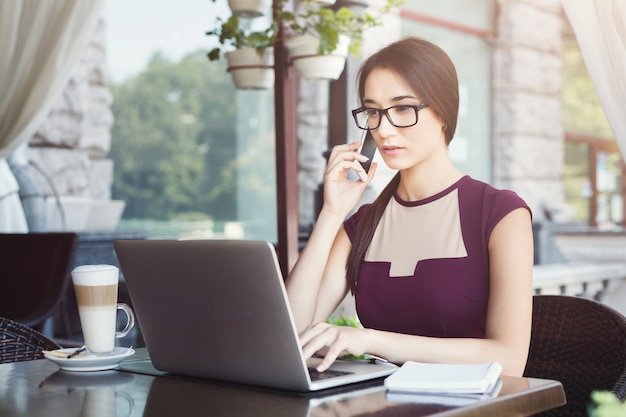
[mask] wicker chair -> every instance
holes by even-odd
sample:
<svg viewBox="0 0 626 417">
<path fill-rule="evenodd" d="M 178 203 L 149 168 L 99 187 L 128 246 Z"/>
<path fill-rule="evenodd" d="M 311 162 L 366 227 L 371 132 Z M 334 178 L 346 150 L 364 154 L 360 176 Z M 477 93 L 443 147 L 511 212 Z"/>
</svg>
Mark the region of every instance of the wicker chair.
<svg viewBox="0 0 626 417">
<path fill-rule="evenodd" d="M 58 344 L 44 336 L 42 334 L 31 328 L 9 319 L 0 317 L 0 364 L 5 363 L 32 360 L 44 358 L 42 350 L 53 350 L 61 348 Z"/>
<path fill-rule="evenodd" d="M 528 377 L 536 377 L 557 380 L 563 384 L 567 400 L 566 405 L 544 413 L 540 416 L 586 416 L 588 406 L 591 402 L 590 395 L 593 390 L 609 390 L 622 400 L 626 397 L 626 319 L 623 315 L 611 308 L 598 302 L 577 297 L 554 295 L 534 295 L 532 331 L 529 355 L 524 375 Z"/>
</svg>

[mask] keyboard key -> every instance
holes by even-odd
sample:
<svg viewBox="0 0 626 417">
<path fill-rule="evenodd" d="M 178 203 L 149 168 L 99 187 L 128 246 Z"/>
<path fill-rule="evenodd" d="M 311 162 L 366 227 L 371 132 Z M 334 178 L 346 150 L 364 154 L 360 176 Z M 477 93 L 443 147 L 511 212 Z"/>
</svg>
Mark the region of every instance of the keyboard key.
<svg viewBox="0 0 626 417">
<path fill-rule="evenodd" d="M 352 372 L 333 370 L 327 370 L 324 372 L 320 372 L 313 368 L 308 368 L 309 373 L 312 381 L 331 378 L 345 375 L 352 374 Z"/>
</svg>

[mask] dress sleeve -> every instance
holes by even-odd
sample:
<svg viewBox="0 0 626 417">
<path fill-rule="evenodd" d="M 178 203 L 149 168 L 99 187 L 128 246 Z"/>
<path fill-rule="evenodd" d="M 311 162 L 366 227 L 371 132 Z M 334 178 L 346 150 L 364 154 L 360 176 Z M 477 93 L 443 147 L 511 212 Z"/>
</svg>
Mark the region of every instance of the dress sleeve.
<svg viewBox="0 0 626 417">
<path fill-rule="evenodd" d="M 357 230 L 359 229 L 361 225 L 367 209 L 371 204 L 364 204 L 358 209 L 356 213 L 347 218 L 344 222 L 344 227 L 351 242 L 356 234 Z"/>
<path fill-rule="evenodd" d="M 494 196 L 491 204 L 488 219 L 486 233 L 487 237 L 489 237 L 494 228 L 503 218 L 511 212 L 519 208 L 524 208 L 528 210 L 532 219 L 532 212 L 526 202 L 514 192 L 509 190 L 497 190 Z"/>
</svg>

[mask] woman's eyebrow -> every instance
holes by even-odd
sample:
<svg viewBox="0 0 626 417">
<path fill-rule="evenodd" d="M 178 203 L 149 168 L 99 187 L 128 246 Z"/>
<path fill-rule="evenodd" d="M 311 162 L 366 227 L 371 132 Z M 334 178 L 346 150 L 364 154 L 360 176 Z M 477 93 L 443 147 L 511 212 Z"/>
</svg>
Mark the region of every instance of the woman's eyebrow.
<svg viewBox="0 0 626 417">
<path fill-rule="evenodd" d="M 391 100 L 392 102 L 396 102 L 401 101 L 407 99 L 413 99 L 418 100 L 418 97 L 417 97 L 410 95 L 400 95 L 402 96 L 397 96 L 392 98 Z M 363 103 L 366 104 L 375 104 L 376 102 L 374 100 L 370 99 L 364 99 Z"/>
<path fill-rule="evenodd" d="M 392 101 L 400 101 L 406 99 L 418 99 L 417 97 L 410 95 L 401 95 L 403 96 L 399 96 L 392 98 Z"/>
</svg>

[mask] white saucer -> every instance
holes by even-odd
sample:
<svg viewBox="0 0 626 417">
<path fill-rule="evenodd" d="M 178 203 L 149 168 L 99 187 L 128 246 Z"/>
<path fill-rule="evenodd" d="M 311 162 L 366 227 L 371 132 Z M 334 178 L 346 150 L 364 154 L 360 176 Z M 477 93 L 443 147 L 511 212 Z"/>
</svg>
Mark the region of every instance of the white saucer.
<svg viewBox="0 0 626 417">
<path fill-rule="evenodd" d="M 112 386 L 120 386 L 134 381 L 134 375 L 126 372 L 118 372 L 115 370 L 104 370 L 96 372 L 77 372 L 65 371 L 60 369 L 47 377 L 40 383 L 39 388 L 52 387 L 61 387 L 75 389 L 88 389 Z"/>
<path fill-rule="evenodd" d="M 78 372 L 99 371 L 113 369 L 119 366 L 120 363 L 135 353 L 133 348 L 116 347 L 113 353 L 102 355 L 94 355 L 78 356 L 71 358 L 61 358 L 44 353 L 45 358 L 57 364 L 62 370 Z M 78 348 L 69 348 L 67 349 L 61 349 L 54 351 L 70 354 Z"/>
</svg>

